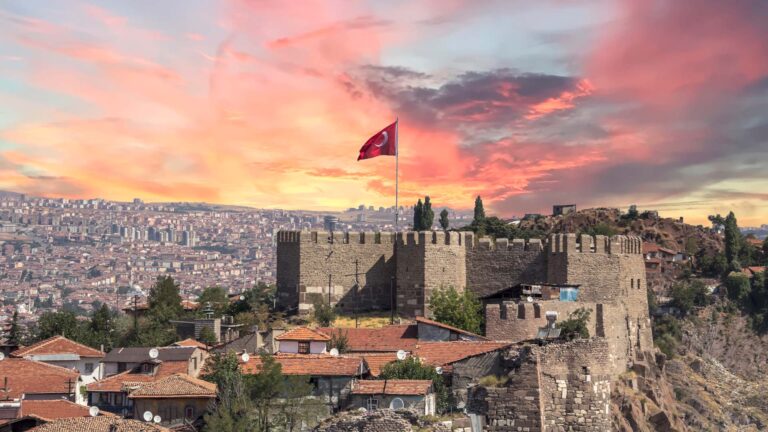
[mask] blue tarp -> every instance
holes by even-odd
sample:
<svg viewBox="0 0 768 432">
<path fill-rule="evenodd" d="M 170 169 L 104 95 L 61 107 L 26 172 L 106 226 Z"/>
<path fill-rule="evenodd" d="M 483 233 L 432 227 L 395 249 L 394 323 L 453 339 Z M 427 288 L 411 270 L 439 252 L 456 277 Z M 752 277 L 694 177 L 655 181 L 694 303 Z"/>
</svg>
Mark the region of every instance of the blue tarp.
<svg viewBox="0 0 768 432">
<path fill-rule="evenodd" d="M 578 293 L 578 289 L 576 288 L 561 288 L 560 291 L 560 301 L 577 301 Z"/>
</svg>

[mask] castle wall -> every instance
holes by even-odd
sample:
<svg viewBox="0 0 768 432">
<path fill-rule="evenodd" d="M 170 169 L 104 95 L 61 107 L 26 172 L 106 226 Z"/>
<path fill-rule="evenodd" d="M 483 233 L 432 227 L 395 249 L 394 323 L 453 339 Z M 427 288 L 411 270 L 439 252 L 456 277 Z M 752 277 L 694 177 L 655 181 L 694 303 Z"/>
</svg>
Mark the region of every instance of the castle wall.
<svg viewBox="0 0 768 432">
<path fill-rule="evenodd" d="M 480 297 L 522 283 L 533 283 L 546 281 L 547 275 L 546 258 L 541 241 L 537 239 L 528 240 L 520 239 L 511 240 L 483 238 L 475 239 L 470 232 L 466 237 L 467 255 L 467 287 Z"/>
<path fill-rule="evenodd" d="M 549 301 L 528 302 L 524 301 L 516 302 L 512 301 L 499 304 L 487 304 L 485 308 L 485 315 L 486 327 L 485 336 L 493 340 L 500 340 L 518 342 L 535 339 L 539 328 L 543 327 L 548 324 L 545 315 L 548 310 L 558 312 L 557 322 L 568 319 L 569 315 L 581 307 L 591 311 L 588 327 L 591 336 L 596 335 L 597 309 L 597 304 L 584 302 L 565 302 L 557 300 L 547 300 Z"/>
<path fill-rule="evenodd" d="M 437 232 L 418 232 L 398 233 L 397 240 L 396 272 L 397 276 L 397 311 L 401 314 L 408 316 L 423 316 L 427 315 L 429 299 L 434 290 L 452 287 L 462 292 L 466 286 L 467 271 L 466 266 L 466 253 L 461 233 L 453 232 Z"/>
<path fill-rule="evenodd" d="M 343 310 L 350 311 L 354 310 L 389 309 L 392 278 L 395 272 L 394 249 L 394 235 L 390 233 L 333 233 L 332 241 L 328 232 L 279 232 L 278 237 L 278 298 L 281 306 L 290 309 L 298 304 L 299 312 L 309 311 L 316 297 L 320 297 L 325 301 L 329 296 L 329 274 L 331 304 L 337 305 Z M 354 289 L 356 272 L 360 288 Z"/>
</svg>

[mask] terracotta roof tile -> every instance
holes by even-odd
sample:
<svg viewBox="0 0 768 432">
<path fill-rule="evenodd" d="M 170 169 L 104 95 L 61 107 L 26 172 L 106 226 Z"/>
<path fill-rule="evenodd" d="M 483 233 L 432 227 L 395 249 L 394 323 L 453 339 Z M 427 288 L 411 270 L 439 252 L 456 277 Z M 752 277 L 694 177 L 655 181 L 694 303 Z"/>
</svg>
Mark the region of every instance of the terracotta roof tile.
<svg viewBox="0 0 768 432">
<path fill-rule="evenodd" d="M 402 380 L 395 379 L 391 380 L 358 380 L 353 384 L 351 394 L 372 395 L 424 395 L 428 394 L 432 385 L 432 380 Z"/>
<path fill-rule="evenodd" d="M 31 432 L 167 432 L 171 430 L 155 424 L 134 420 L 121 419 L 113 416 L 100 416 L 96 417 L 88 417 L 59 419 L 36 427 L 29 430 Z"/>
<path fill-rule="evenodd" d="M 508 342 L 476 341 L 478 342 L 466 341 L 451 341 L 449 342 L 422 342 L 416 348 L 413 354 L 421 359 L 424 363 L 435 366 L 447 367 L 453 363 L 467 358 L 501 349 L 513 344 Z"/>
<path fill-rule="evenodd" d="M 130 394 L 128 398 L 172 398 L 177 397 L 212 398 L 216 398 L 216 385 L 206 381 L 192 377 L 186 374 L 176 374 L 142 385 Z"/>
<path fill-rule="evenodd" d="M 469 336 L 476 338 L 480 340 L 489 340 L 483 336 L 461 329 L 439 322 L 422 317 L 416 317 L 416 322 L 441 328 L 445 329 L 461 334 Z"/>
<path fill-rule="evenodd" d="M 346 356 L 363 358 L 367 365 L 371 376 L 378 377 L 381 373 L 381 369 L 387 364 L 397 360 L 396 352 L 391 352 L 387 353 L 347 353 Z"/>
<path fill-rule="evenodd" d="M 288 375 L 331 376 L 359 376 L 364 366 L 362 360 L 358 357 L 318 355 L 280 354 L 274 356 L 275 360 L 281 365 L 283 374 Z M 253 355 L 247 363 L 242 364 L 243 372 L 253 374 L 258 373 L 261 367 L 261 357 Z"/>
<path fill-rule="evenodd" d="M 392 325 L 379 328 L 317 328 L 318 331 L 330 336 L 335 332 L 341 331 L 346 334 L 348 340 L 349 352 L 396 352 L 399 350 L 412 351 L 418 341 L 418 330 L 416 325 Z"/>
<path fill-rule="evenodd" d="M 177 373 L 185 373 L 187 370 L 187 361 L 180 362 L 163 362 L 159 364 L 153 374 L 140 372 L 138 369 L 126 371 L 88 384 L 86 387 L 89 392 L 119 392 L 128 390 L 139 386 L 145 383 L 153 382 Z"/>
<path fill-rule="evenodd" d="M 186 347 L 194 347 L 199 348 L 205 350 L 207 350 L 208 346 L 196 340 L 191 338 L 188 338 L 181 341 L 175 342 L 172 344 L 173 346 Z"/>
<path fill-rule="evenodd" d="M 327 335 L 323 333 L 310 329 L 306 327 L 298 327 L 280 335 L 274 338 L 275 340 L 282 341 L 329 341 L 331 338 Z"/>
<path fill-rule="evenodd" d="M 67 400 L 60 399 L 52 400 L 38 400 L 26 399 L 22 401 L 20 417 L 31 416 L 46 420 L 52 420 L 61 418 L 84 417 L 89 417 L 89 407 L 71 402 Z"/>
<path fill-rule="evenodd" d="M 20 348 L 10 354 L 13 356 L 20 357 L 35 355 L 56 354 L 76 354 L 82 357 L 86 357 L 101 358 L 105 356 L 103 352 L 73 341 L 62 336 L 54 336 L 29 346 Z"/>
<path fill-rule="evenodd" d="M 52 365 L 46 363 L 19 358 L 6 358 L 0 362 L 0 377 L 7 378 L 9 391 L 7 396 L 11 398 L 18 398 L 24 394 L 66 394 L 75 390 L 80 374 L 74 370 Z"/>
</svg>

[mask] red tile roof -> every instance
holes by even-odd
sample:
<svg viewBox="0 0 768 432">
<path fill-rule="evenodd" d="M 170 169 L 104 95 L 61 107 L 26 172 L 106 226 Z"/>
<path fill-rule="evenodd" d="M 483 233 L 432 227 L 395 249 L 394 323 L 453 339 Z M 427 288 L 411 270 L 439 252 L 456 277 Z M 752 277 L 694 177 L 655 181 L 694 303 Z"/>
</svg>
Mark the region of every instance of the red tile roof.
<svg viewBox="0 0 768 432">
<path fill-rule="evenodd" d="M 381 369 L 387 364 L 397 360 L 396 352 L 390 352 L 388 353 L 352 353 L 344 354 L 347 356 L 363 358 L 367 365 L 371 376 L 378 377 L 381 373 Z"/>
<path fill-rule="evenodd" d="M 110 416 L 100 416 L 96 417 L 84 417 L 59 419 L 36 427 L 29 430 L 29 432 L 166 432 L 171 430 L 155 424 L 140 421 L 117 418 Z"/>
<path fill-rule="evenodd" d="M 483 336 L 461 329 L 439 322 L 422 317 L 416 317 L 415 322 L 445 329 L 454 332 L 465 335 L 482 340 L 490 340 Z"/>
<path fill-rule="evenodd" d="M 170 345 L 184 347 L 196 347 L 205 350 L 209 349 L 207 345 L 196 340 L 191 338 L 189 338 L 176 342 Z"/>
<path fill-rule="evenodd" d="M 280 341 L 328 341 L 331 339 L 328 335 L 315 330 L 310 329 L 306 327 L 298 327 L 276 337 L 275 340 Z"/>
<path fill-rule="evenodd" d="M 92 392 L 121 392 L 130 390 L 146 383 L 153 382 L 177 373 L 186 373 L 188 365 L 186 361 L 164 361 L 157 366 L 154 374 L 144 373 L 134 370 L 127 371 L 87 384 L 87 391 Z"/>
<path fill-rule="evenodd" d="M 0 384 L 2 379 L 7 377 L 9 391 L 7 396 L 11 398 L 18 398 L 25 394 L 67 394 L 75 391 L 80 374 L 74 370 L 48 364 L 42 362 L 10 357 L 0 361 Z"/>
<path fill-rule="evenodd" d="M 288 354 L 279 354 L 274 356 L 275 360 L 280 364 L 284 375 L 332 376 L 357 376 L 361 375 L 364 368 L 363 360 L 357 357 L 322 355 Z M 247 363 L 242 364 L 243 373 L 254 374 L 259 372 L 262 364 L 260 356 L 253 355 Z"/>
<path fill-rule="evenodd" d="M 425 395 L 429 393 L 432 386 L 432 380 L 403 380 L 394 379 L 390 380 L 360 380 L 353 382 L 351 394 L 370 395 Z"/>
<path fill-rule="evenodd" d="M 412 351 L 418 342 L 418 332 L 417 325 L 394 325 L 377 328 L 318 328 L 317 330 L 329 336 L 336 332 L 342 332 L 346 335 L 348 340 L 349 352 L 396 352 L 399 350 Z"/>
<path fill-rule="evenodd" d="M 141 386 L 129 395 L 130 399 L 143 398 L 153 399 L 162 398 L 209 398 L 211 399 L 216 397 L 216 384 L 192 377 L 186 374 L 174 374 Z"/>
<path fill-rule="evenodd" d="M 20 357 L 36 355 L 57 354 L 76 354 L 81 357 L 104 358 L 104 352 L 73 341 L 62 336 L 54 336 L 29 346 L 20 348 L 10 354 L 16 357 Z"/>
<path fill-rule="evenodd" d="M 84 417 L 89 417 L 89 407 L 71 402 L 67 400 L 60 399 L 50 400 L 36 400 L 26 399 L 22 401 L 20 417 L 32 416 L 38 418 L 46 420 L 52 420 L 61 418 Z"/>
<path fill-rule="evenodd" d="M 468 341 L 451 341 L 449 342 L 421 342 L 416 348 L 413 354 L 421 359 L 424 363 L 435 366 L 449 367 L 453 363 L 470 357 L 502 349 L 513 344 L 506 342 L 480 341 L 476 342 Z"/>
</svg>

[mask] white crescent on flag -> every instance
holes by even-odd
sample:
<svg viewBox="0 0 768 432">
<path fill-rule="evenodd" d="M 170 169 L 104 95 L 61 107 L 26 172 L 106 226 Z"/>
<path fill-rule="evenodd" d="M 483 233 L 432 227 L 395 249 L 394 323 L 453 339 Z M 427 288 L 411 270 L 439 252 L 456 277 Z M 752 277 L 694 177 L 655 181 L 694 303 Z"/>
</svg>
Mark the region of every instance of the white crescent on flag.
<svg viewBox="0 0 768 432">
<path fill-rule="evenodd" d="M 382 147 L 387 144 L 388 140 L 388 135 L 387 131 L 383 131 L 382 134 L 383 137 L 382 142 L 374 145 L 379 148 Z"/>
</svg>

